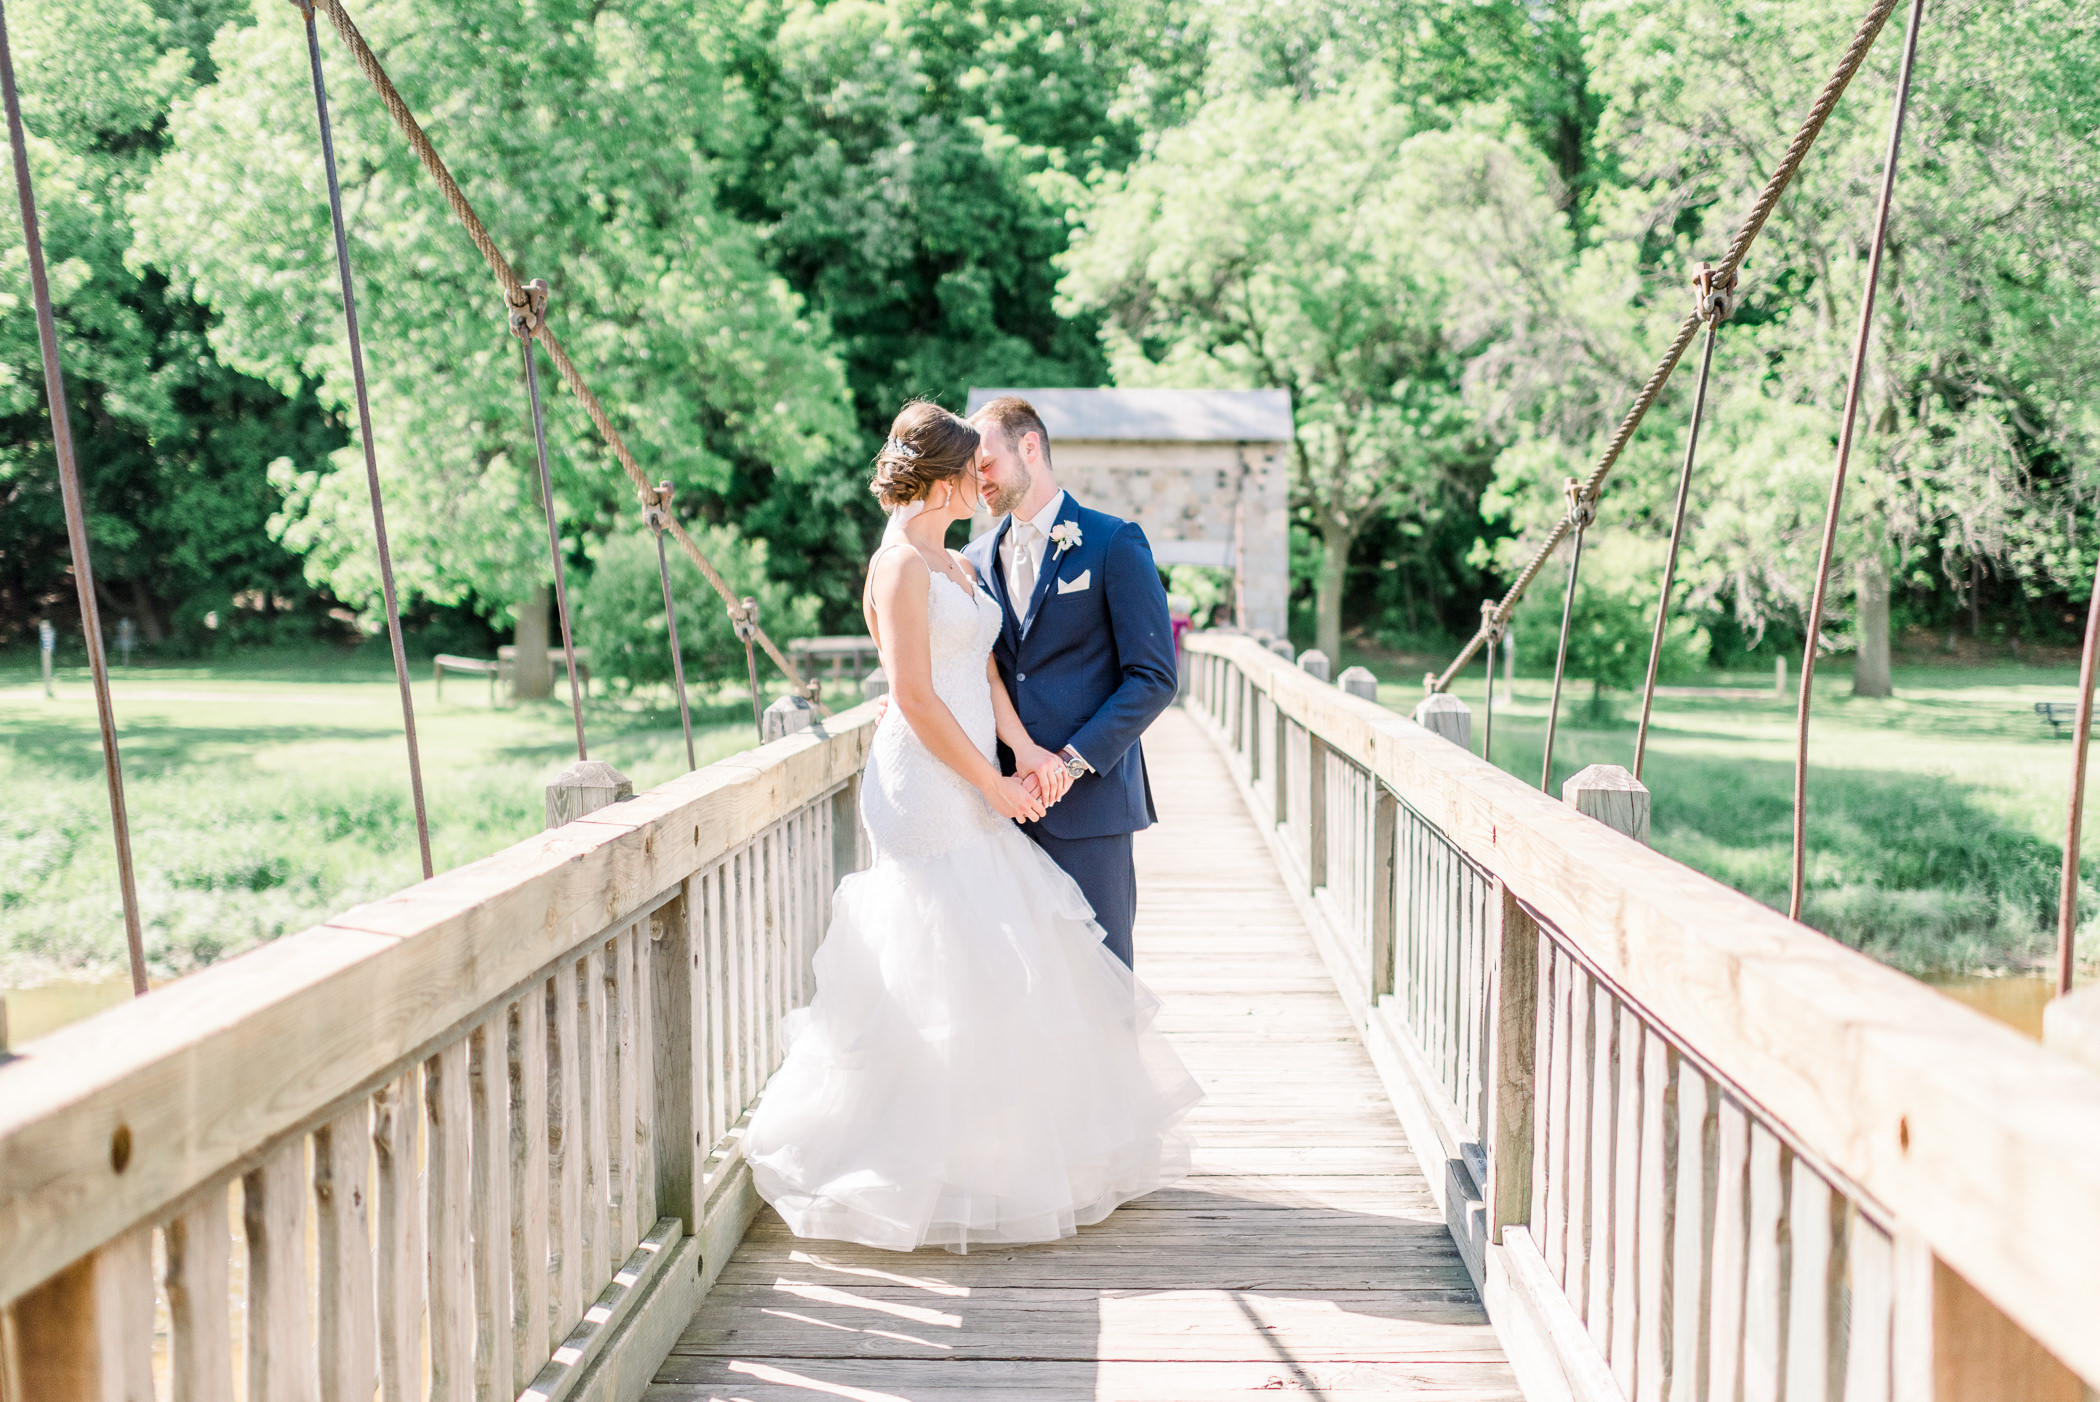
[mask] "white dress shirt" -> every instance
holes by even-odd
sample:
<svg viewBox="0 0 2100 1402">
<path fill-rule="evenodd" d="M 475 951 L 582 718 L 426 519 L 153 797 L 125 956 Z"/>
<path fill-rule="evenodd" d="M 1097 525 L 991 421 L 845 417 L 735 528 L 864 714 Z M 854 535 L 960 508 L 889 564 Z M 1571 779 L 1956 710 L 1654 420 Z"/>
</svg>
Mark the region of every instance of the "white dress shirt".
<svg viewBox="0 0 2100 1402">
<path fill-rule="evenodd" d="M 1050 531 L 1055 525 L 1067 495 L 1061 490 L 1031 518 L 1015 518 L 1001 544 L 1001 564 L 1016 616 L 1025 620 L 1033 589 L 1032 583 L 1024 590 L 1017 566 L 1025 559 L 1029 566 L 1027 579 L 1039 582 L 1044 567 Z M 1077 750 L 1068 747 L 1091 772 L 1092 767 Z M 1024 524 L 1033 530 L 1022 530 Z"/>
<path fill-rule="evenodd" d="M 1040 580 L 1050 530 L 1054 527 L 1067 495 L 1061 489 L 1031 518 L 1014 518 L 1001 545 L 1001 564 L 1016 617 L 1025 620 L 1033 590 L 1033 582 Z M 1025 592 L 1020 588 L 1017 566 L 1022 557 L 1021 536 L 1026 536 L 1029 587 Z M 1024 524 L 1033 528 L 1030 532 L 1022 529 Z"/>
</svg>

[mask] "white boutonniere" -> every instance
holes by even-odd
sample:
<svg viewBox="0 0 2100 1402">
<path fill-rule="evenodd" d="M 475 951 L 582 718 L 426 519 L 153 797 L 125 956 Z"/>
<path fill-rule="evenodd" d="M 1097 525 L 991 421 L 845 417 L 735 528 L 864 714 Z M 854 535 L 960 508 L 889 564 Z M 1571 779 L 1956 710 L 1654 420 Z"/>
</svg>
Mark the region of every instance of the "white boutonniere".
<svg viewBox="0 0 2100 1402">
<path fill-rule="evenodd" d="M 1068 550 L 1082 544 L 1082 533 L 1076 522 L 1067 521 L 1056 524 L 1049 533 L 1049 540 L 1058 547 L 1056 554 L 1059 559 Z"/>
</svg>

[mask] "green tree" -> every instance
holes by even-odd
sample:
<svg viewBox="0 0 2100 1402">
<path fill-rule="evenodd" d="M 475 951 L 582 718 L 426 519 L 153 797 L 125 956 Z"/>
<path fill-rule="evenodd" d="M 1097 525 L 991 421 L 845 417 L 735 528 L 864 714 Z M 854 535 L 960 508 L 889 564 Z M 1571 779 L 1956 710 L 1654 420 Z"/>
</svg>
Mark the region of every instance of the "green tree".
<svg viewBox="0 0 2100 1402">
<path fill-rule="evenodd" d="M 1296 426 L 1292 463 L 1293 505 L 1325 544 L 1316 597 L 1316 646 L 1338 655 L 1343 591 L 1353 543 L 1370 522 L 1388 512 L 1418 512 L 1471 441 L 1457 381 L 1473 329 L 1453 295 L 1465 267 L 1493 270 L 1497 249 L 1511 242 L 1552 246 L 1565 237 L 1537 156 L 1502 137 L 1492 113 L 1476 124 L 1421 130 L 1421 114 L 1394 103 L 1389 83 L 1369 73 L 1338 92 L 1314 97 L 1220 98 L 1158 144 L 1126 173 L 1105 176 L 1065 265 L 1064 293 L 1073 311 L 1100 311 L 1117 382 L 1284 388 L 1291 393 Z"/>
<path fill-rule="evenodd" d="M 718 208 L 707 140 L 723 119 L 719 14 L 665 2 L 423 5 L 387 0 L 360 8 L 359 22 L 516 267 L 553 285 L 551 319 L 649 472 L 678 484 L 682 509 L 775 539 L 800 570 L 860 552 L 850 507 L 863 493 L 845 464 L 852 423 L 826 328 L 765 265 L 755 233 Z M 544 634 L 547 563 L 518 353 L 493 280 L 332 36 L 323 37 L 373 394 L 376 441 L 401 587 L 432 601 L 500 600 L 528 637 Z M 286 388 L 311 379 L 339 413 L 352 395 L 300 20 L 295 7 L 270 6 L 250 28 L 223 31 L 211 50 L 220 80 L 174 107 L 171 149 L 134 205 L 142 252 L 218 314 L 211 341 L 226 361 Z M 378 592 L 360 456 L 347 447 L 325 458 L 288 457 L 273 473 L 288 497 L 276 525 L 315 579 L 362 605 Z M 605 533 L 641 529 L 628 489 L 575 400 L 543 373 L 559 512 L 572 558 Z"/>
<path fill-rule="evenodd" d="M 614 532 L 595 547 L 592 571 L 577 595 L 576 629 L 579 646 L 589 646 L 599 673 L 628 688 L 669 683 L 674 677 L 655 541 L 648 532 Z M 688 681 L 743 680 L 748 672 L 744 650 L 724 609 L 713 606 L 714 594 L 692 562 L 674 547 L 666 555 L 679 612 L 680 649 Z M 741 535 L 732 525 L 702 527 L 697 533 L 701 546 L 721 570 L 735 578 L 753 580 L 761 625 L 778 637 L 808 635 L 817 627 L 818 601 L 810 595 L 797 595 L 767 574 L 767 543 Z"/>
<path fill-rule="evenodd" d="M 264 478 L 264 464 L 286 451 L 324 454 L 341 439 L 301 384 L 282 392 L 219 363 L 206 340 L 207 314 L 152 269 L 134 265 L 128 200 L 150 175 L 171 103 L 209 76 L 192 47 L 198 31 L 216 22 L 224 6 L 193 6 L 180 26 L 164 22 L 140 1 L 39 0 L 9 17 L 103 611 L 109 621 L 131 617 L 149 643 L 176 633 L 192 643 L 206 636 L 206 619 L 220 620 L 222 637 L 251 631 L 288 609 L 317 620 L 329 601 L 304 583 L 297 563 L 265 529 L 278 500 Z M 72 617 L 69 561 L 23 245 L 12 232 L 0 235 L 0 638 L 45 614 Z M 0 219 L 11 232 L 20 221 L 11 178 L 0 192 Z"/>
</svg>

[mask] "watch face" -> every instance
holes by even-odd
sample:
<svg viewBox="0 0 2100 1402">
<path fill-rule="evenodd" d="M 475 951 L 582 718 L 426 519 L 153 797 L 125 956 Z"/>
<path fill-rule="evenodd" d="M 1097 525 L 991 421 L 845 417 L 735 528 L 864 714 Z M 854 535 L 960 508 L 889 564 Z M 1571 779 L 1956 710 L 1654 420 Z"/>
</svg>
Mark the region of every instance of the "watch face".
<svg viewBox="0 0 2100 1402">
<path fill-rule="evenodd" d="M 1065 765 L 1068 775 L 1075 779 L 1082 776 L 1086 771 L 1086 767 L 1083 761 L 1077 758 L 1066 758 Z"/>
</svg>

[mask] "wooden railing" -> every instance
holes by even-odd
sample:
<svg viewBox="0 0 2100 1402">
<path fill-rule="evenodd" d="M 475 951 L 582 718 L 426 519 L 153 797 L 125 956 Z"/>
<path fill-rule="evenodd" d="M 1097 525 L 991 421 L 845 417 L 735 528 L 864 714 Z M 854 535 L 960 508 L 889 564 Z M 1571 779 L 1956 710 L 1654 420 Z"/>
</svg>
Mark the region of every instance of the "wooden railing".
<svg viewBox="0 0 2100 1402">
<path fill-rule="evenodd" d="M 1363 1034 L 1529 1395 L 1728 1402 L 2082 1398 L 2100 1382 L 2100 1077 L 1542 794 L 1411 721 L 1313 678 L 1248 638 L 1203 633 L 1190 639 L 1187 696 L 1239 777 Z"/>
<path fill-rule="evenodd" d="M 182 1402 L 365 1402 L 369 1399 L 635 1398 L 756 1210 L 736 1128 L 781 1057 L 780 1019 L 811 994 L 810 963 L 838 875 L 862 864 L 855 791 L 873 721 L 865 708 L 596 812 L 25 1046 L 0 1072 L 0 1393 L 10 1402 L 144 1402 L 158 1394 Z M 157 1311 L 168 1349 L 155 1359 Z"/>
</svg>

